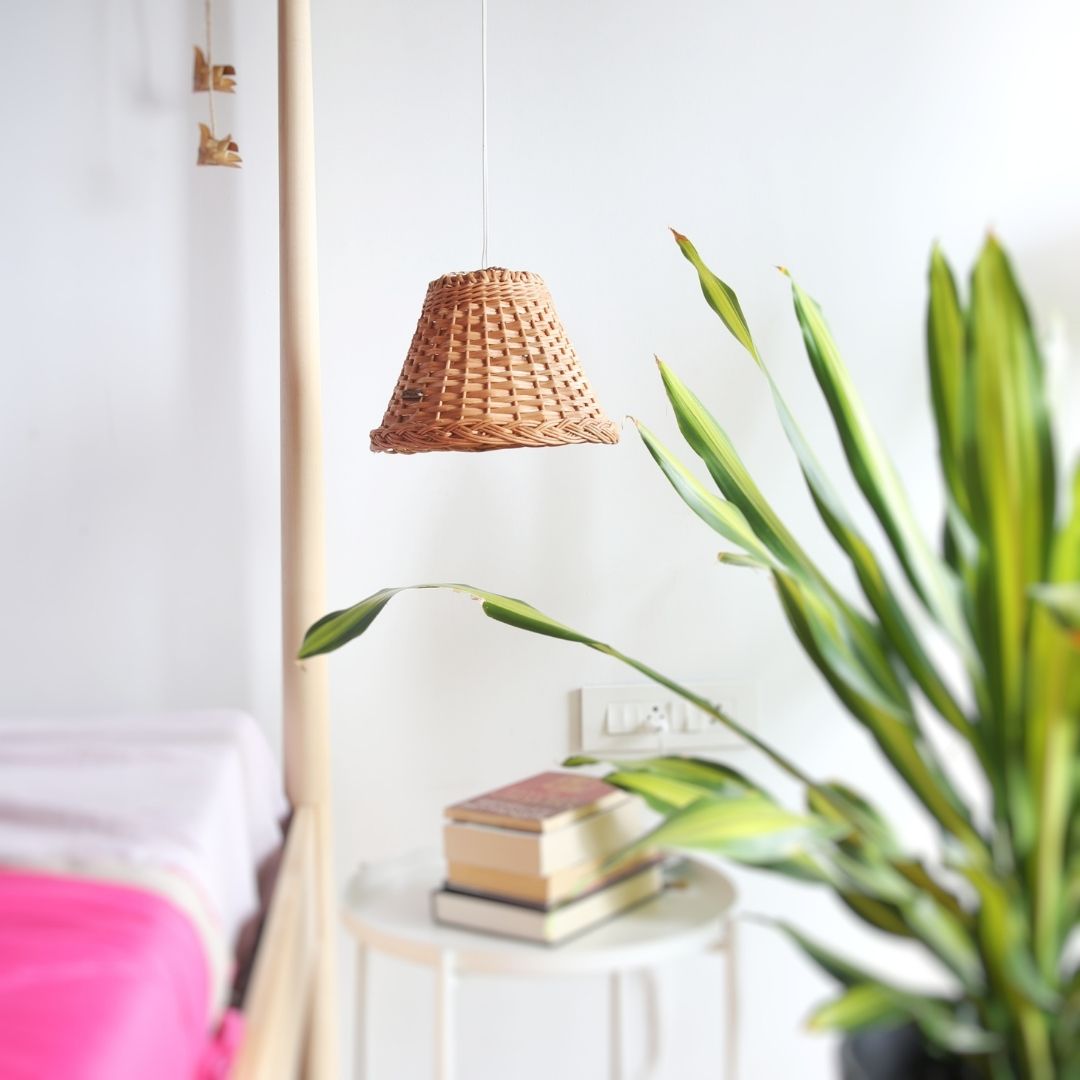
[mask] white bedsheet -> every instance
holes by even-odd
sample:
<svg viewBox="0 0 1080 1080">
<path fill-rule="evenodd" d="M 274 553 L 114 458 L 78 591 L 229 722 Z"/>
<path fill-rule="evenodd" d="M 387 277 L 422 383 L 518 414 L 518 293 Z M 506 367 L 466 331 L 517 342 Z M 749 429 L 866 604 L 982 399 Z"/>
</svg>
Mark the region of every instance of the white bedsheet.
<svg viewBox="0 0 1080 1080">
<path fill-rule="evenodd" d="M 209 942 L 211 953 L 232 952 L 242 926 L 259 909 L 256 869 L 281 843 L 280 823 L 287 809 L 279 769 L 256 722 L 241 712 L 224 710 L 158 714 L 45 717 L 0 717 L 0 864 L 33 867 L 141 884 L 171 894 L 218 943 Z"/>
</svg>

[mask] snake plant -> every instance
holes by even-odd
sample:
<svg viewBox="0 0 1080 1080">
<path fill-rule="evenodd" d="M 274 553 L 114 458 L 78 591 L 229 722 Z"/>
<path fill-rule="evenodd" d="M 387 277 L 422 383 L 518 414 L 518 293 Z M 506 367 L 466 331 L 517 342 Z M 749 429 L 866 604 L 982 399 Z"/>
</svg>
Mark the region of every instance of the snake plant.
<svg viewBox="0 0 1080 1080">
<path fill-rule="evenodd" d="M 1080 468 L 1067 485 L 1058 480 L 1042 358 L 1024 299 L 1003 247 L 991 236 L 978 257 L 965 301 L 942 252 L 931 254 L 926 332 L 929 379 L 946 505 L 940 545 L 922 534 L 903 484 L 867 414 L 817 302 L 791 280 L 794 308 L 811 366 L 834 421 L 847 463 L 881 530 L 875 543 L 851 515 L 815 455 L 759 351 L 735 292 L 708 269 L 689 239 L 675 232 L 677 245 L 696 272 L 706 301 L 762 374 L 822 522 L 851 564 L 862 596 L 847 596 L 818 566 L 759 488 L 721 425 L 667 364 L 659 361 L 660 375 L 686 445 L 701 461 L 713 483 L 705 483 L 643 424 L 636 425 L 645 447 L 684 503 L 734 548 L 720 559 L 768 574 L 797 640 L 852 719 L 864 728 L 940 832 L 940 852 L 931 860 L 910 853 L 865 795 L 842 783 L 818 779 L 718 706 L 608 645 L 559 623 L 524 602 L 462 585 L 417 586 L 458 590 L 479 599 L 487 616 L 525 630 L 578 643 L 614 657 L 685 698 L 731 729 L 805 787 L 805 806 L 788 808 L 735 769 L 705 760 L 671 757 L 608 763 L 610 783 L 642 795 L 663 817 L 643 844 L 704 851 L 832 889 L 856 917 L 927 952 L 950 974 L 953 993 L 920 994 L 828 949 L 787 923 L 781 929 L 839 984 L 839 995 L 812 1014 L 811 1027 L 848 1031 L 913 1022 L 931 1047 L 962 1058 L 994 1080 L 1080 1078 L 1080 963 L 1069 939 L 1080 913 Z M 310 627 L 300 657 L 330 652 L 364 632 L 399 589 L 386 589 Z M 984 775 L 987 797 L 974 807 L 957 786 L 926 728 L 944 721 L 968 744 Z M 895 560 L 884 562 L 874 543 L 890 548 Z"/>
</svg>

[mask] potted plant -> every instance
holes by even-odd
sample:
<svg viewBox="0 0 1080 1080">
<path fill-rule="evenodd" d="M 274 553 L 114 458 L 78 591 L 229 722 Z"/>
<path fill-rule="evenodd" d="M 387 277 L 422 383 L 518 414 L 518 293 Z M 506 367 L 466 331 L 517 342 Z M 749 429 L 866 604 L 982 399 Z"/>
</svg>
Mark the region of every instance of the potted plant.
<svg viewBox="0 0 1080 1080">
<path fill-rule="evenodd" d="M 1066 946 L 1080 910 L 1080 760 L 1080 469 L 1064 499 L 1060 495 L 1042 361 L 1026 305 L 1003 248 L 989 237 L 975 265 L 966 305 L 940 250 L 930 258 L 927 338 L 930 385 L 947 506 L 940 552 L 921 534 L 902 485 L 863 407 L 818 305 L 793 281 L 793 303 L 811 365 L 831 413 L 851 472 L 879 522 L 909 587 L 901 591 L 837 495 L 757 349 L 735 292 L 708 269 L 689 240 L 676 232 L 677 245 L 696 270 L 706 300 L 763 374 L 821 519 L 855 571 L 863 597 L 851 600 L 820 570 L 759 489 L 721 426 L 667 364 L 659 362 L 661 378 L 686 443 L 704 464 L 716 488 L 706 485 L 642 424 L 636 425 L 647 450 L 688 508 L 736 548 L 722 560 L 768 573 L 796 638 L 850 716 L 868 731 L 886 759 L 938 827 L 941 856 L 930 863 L 907 852 L 871 801 L 847 784 L 820 781 L 724 711 L 639 661 L 547 617 L 524 602 L 461 585 L 440 585 L 480 598 L 486 615 L 522 629 L 580 643 L 623 661 L 703 709 L 805 786 L 805 807 L 785 808 L 756 783 L 726 765 L 678 756 L 610 763 L 609 782 L 642 795 L 664 818 L 643 843 L 705 851 L 834 890 L 856 917 L 927 952 L 952 975 L 955 994 L 930 996 L 897 985 L 783 924 L 782 930 L 838 983 L 839 995 L 812 1014 L 811 1027 L 845 1031 L 844 1072 L 852 1078 L 988 1076 L 994 1080 L 1080 1077 L 1080 964 Z M 984 777 L 991 811 L 983 821 L 959 791 L 925 733 L 925 710 L 931 709 L 969 745 Z M 386 589 L 311 626 L 300 656 L 331 652 L 365 631 L 399 589 Z M 964 678 L 950 680 L 923 635 L 930 621 L 961 662 Z"/>
</svg>

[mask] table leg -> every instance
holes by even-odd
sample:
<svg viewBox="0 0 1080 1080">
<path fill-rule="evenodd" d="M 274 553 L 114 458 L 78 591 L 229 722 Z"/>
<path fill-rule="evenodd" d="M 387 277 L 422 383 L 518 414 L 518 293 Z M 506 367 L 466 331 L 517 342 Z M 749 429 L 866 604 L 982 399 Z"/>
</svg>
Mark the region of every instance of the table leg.
<svg viewBox="0 0 1080 1080">
<path fill-rule="evenodd" d="M 355 1009 L 356 1025 L 354 1037 L 354 1080 L 369 1080 L 369 1042 L 370 1038 L 369 1009 L 369 952 L 367 944 L 360 940 L 356 949 L 356 962 L 355 985 L 356 1000 Z"/>
<path fill-rule="evenodd" d="M 624 998 L 624 972 L 614 970 L 609 977 L 609 1059 L 611 1080 L 623 1080 L 625 1074 L 622 1037 Z"/>
<path fill-rule="evenodd" d="M 455 1049 L 454 1045 L 455 1023 L 455 1002 L 457 975 L 455 968 L 455 955 L 451 952 L 444 952 L 440 957 L 437 973 L 436 1001 L 435 1048 L 435 1080 L 453 1080 Z"/>
<path fill-rule="evenodd" d="M 722 941 L 718 947 L 725 953 L 725 974 L 724 978 L 725 1008 L 724 1032 L 725 1036 L 724 1057 L 724 1080 L 737 1080 L 739 1053 L 739 1011 L 738 988 L 737 943 L 735 920 L 728 919 Z"/>
<path fill-rule="evenodd" d="M 651 1078 L 658 1075 L 662 1051 L 662 1005 L 659 981 L 654 970 L 646 970 L 642 972 L 645 994 L 647 1049 L 645 1076 Z"/>
</svg>

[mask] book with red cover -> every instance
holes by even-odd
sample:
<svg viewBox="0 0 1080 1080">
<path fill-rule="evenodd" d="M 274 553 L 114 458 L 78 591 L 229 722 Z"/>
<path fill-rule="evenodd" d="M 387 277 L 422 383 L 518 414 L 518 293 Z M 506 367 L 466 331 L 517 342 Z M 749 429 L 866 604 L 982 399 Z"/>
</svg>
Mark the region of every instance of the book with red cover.
<svg viewBox="0 0 1080 1080">
<path fill-rule="evenodd" d="M 547 772 L 450 806 L 445 812 L 452 821 L 465 822 L 542 833 L 561 828 L 585 817 L 614 807 L 630 797 L 625 792 L 596 778 L 579 773 Z"/>
</svg>

